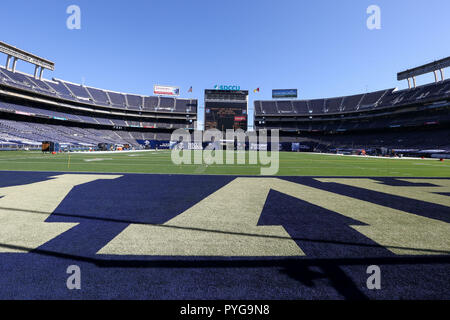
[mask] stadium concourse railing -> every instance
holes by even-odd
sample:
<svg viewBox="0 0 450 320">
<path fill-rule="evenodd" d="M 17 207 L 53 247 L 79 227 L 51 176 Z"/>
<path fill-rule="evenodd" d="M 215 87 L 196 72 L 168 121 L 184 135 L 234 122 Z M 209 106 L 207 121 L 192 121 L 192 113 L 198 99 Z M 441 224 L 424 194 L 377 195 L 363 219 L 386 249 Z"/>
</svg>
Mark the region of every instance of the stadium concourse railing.
<svg viewBox="0 0 450 320">
<path fill-rule="evenodd" d="M 7 143 L 1 143 L 0 141 L 0 151 L 41 151 L 42 149 L 42 144 L 21 144 L 13 143 L 15 144 Z M 70 145 L 66 145 L 62 147 L 61 148 L 61 152 L 72 152 L 87 151 L 91 151 L 98 150 L 98 146 L 80 146 Z"/>
<path fill-rule="evenodd" d="M 41 149 L 41 145 L 29 144 L 23 144 L 4 142 L 0 142 L 0 151 L 22 151 L 37 150 Z"/>
<path fill-rule="evenodd" d="M 126 119 L 115 119 L 98 116 L 93 114 L 89 115 L 75 114 L 66 113 L 58 111 L 38 108 L 36 107 L 26 106 L 15 103 L 5 103 L 0 100 L 0 111 L 24 116 L 35 117 L 42 117 L 55 120 L 64 121 L 69 121 L 79 123 L 83 123 L 99 125 L 115 128 L 121 127 L 138 128 L 168 129 L 189 128 L 188 124 L 179 123 L 161 122 L 139 122 Z"/>
<path fill-rule="evenodd" d="M 42 151 L 42 143 L 32 144 L 13 143 L 7 142 L 0 142 L 0 151 Z M 78 152 L 93 151 L 91 152 L 98 151 L 105 151 L 97 145 L 89 145 L 61 144 L 59 152 Z M 111 144 L 112 148 L 114 151 L 119 149 L 123 151 L 124 144 Z M 128 149 L 137 150 L 134 147 L 131 147 Z M 144 149 L 144 147 L 137 149 L 138 150 Z"/>
</svg>

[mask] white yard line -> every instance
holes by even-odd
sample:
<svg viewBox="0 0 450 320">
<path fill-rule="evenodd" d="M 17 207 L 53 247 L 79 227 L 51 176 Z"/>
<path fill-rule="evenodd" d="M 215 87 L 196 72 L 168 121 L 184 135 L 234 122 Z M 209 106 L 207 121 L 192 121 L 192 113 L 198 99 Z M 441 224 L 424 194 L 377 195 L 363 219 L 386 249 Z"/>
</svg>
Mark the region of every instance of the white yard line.
<svg viewBox="0 0 450 320">
<path fill-rule="evenodd" d="M 155 152 L 155 150 L 147 149 L 149 150 L 132 150 L 114 151 L 90 151 L 92 152 L 86 151 L 74 152 L 70 152 L 71 156 L 73 154 L 88 154 L 92 155 L 103 154 L 118 154 L 129 153 L 148 152 Z"/>
</svg>

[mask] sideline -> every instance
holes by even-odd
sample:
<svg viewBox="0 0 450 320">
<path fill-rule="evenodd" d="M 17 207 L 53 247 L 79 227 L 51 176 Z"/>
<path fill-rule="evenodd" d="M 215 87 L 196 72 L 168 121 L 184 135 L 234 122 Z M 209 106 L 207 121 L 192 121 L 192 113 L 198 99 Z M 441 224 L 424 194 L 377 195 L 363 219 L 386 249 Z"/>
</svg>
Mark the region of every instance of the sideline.
<svg viewBox="0 0 450 320">
<path fill-rule="evenodd" d="M 357 155 L 346 155 L 342 154 L 322 153 L 302 152 L 304 154 L 320 155 L 337 156 L 348 157 L 367 158 L 381 159 L 390 160 L 426 160 L 437 161 L 440 159 L 438 158 L 427 158 L 407 157 L 391 157 L 375 156 L 371 156 L 365 155 L 367 156 Z"/>
</svg>

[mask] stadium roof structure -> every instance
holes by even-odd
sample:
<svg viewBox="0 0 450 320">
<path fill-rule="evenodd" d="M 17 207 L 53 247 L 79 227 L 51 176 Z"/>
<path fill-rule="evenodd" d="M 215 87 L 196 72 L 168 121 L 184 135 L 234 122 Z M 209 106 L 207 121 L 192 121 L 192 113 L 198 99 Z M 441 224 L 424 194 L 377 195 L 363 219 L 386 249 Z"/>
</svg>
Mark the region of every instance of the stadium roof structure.
<svg viewBox="0 0 450 320">
<path fill-rule="evenodd" d="M 414 87 L 416 87 L 415 77 L 424 74 L 433 72 L 435 77 L 435 82 L 439 82 L 438 78 L 437 71 L 441 71 L 440 72 L 442 82 L 444 80 L 444 76 L 443 69 L 449 67 L 450 67 L 450 56 L 430 63 L 400 72 L 397 75 L 397 81 L 408 80 L 409 89 L 411 86 L 410 80 L 412 77 L 413 81 Z"/>
<path fill-rule="evenodd" d="M 4 42 L 0 41 L 0 52 L 6 54 L 7 58 L 5 68 L 9 70 L 10 63 L 12 58 L 14 58 L 13 63 L 11 70 L 15 72 L 17 61 L 21 60 L 35 65 L 35 70 L 34 77 L 37 78 L 39 69 L 40 67 L 39 79 L 42 79 L 44 68 L 49 70 L 54 71 L 55 65 L 54 63 L 46 59 L 42 58 L 38 56 L 15 47 Z"/>
</svg>

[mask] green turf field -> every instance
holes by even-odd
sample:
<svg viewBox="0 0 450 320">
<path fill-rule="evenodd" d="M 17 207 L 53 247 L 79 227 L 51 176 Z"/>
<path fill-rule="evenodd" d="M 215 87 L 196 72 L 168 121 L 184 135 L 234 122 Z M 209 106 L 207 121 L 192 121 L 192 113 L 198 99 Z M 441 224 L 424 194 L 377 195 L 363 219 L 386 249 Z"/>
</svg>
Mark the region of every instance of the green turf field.
<svg viewBox="0 0 450 320">
<path fill-rule="evenodd" d="M 124 173 L 194 174 L 239 175 L 260 175 L 260 165 L 243 164 L 227 165 L 173 165 L 170 151 L 156 151 L 129 153 L 102 153 L 82 154 L 78 153 L 50 155 L 39 152 L 14 152 L 5 151 L 0 153 L 0 170 L 27 171 L 87 172 Z M 450 161 L 441 162 L 437 160 L 393 159 L 384 159 L 312 154 L 281 152 L 278 175 L 283 176 L 350 176 L 417 177 L 450 177 Z"/>
</svg>

